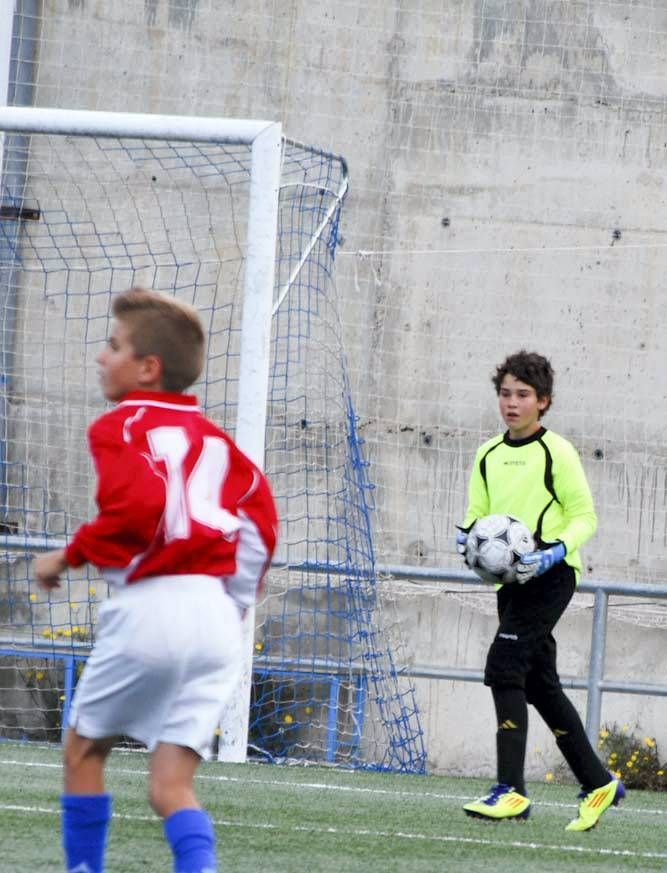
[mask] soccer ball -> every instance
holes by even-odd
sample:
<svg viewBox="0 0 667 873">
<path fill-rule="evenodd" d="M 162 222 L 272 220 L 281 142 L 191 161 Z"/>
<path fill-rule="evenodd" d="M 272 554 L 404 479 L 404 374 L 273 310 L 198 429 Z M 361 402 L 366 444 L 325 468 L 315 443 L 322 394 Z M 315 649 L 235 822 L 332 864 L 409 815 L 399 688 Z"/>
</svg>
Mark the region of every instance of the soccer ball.
<svg viewBox="0 0 667 873">
<path fill-rule="evenodd" d="M 531 532 L 525 524 L 512 516 L 497 514 L 478 519 L 469 531 L 465 552 L 467 564 L 480 578 L 488 582 L 507 583 L 516 582 L 516 566 L 520 561 L 522 554 L 533 551 L 535 546 Z"/>
</svg>

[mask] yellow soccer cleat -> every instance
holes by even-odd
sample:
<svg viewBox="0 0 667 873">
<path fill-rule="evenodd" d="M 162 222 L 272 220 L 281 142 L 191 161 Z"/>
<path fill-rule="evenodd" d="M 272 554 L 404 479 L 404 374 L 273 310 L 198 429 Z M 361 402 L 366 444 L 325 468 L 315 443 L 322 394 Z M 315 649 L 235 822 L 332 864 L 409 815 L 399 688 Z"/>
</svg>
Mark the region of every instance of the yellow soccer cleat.
<svg viewBox="0 0 667 873">
<path fill-rule="evenodd" d="M 529 799 L 515 791 L 511 786 L 500 783 L 492 787 L 488 795 L 464 805 L 463 808 L 466 814 L 472 817 L 489 820 L 526 820 L 529 816 L 531 803 Z"/>
<path fill-rule="evenodd" d="M 585 795 L 579 806 L 579 812 L 578 817 L 569 823 L 565 829 L 569 831 L 586 831 L 596 826 L 601 816 L 610 805 L 618 805 L 625 795 L 625 789 L 621 780 L 614 779 L 605 785 L 594 790 Z"/>
</svg>

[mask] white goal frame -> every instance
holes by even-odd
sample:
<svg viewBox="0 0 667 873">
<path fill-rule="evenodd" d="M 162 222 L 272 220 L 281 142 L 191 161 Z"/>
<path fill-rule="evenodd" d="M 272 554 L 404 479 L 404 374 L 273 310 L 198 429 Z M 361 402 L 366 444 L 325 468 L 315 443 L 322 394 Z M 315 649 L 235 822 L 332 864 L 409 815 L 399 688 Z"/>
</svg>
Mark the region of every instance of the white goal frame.
<svg viewBox="0 0 667 873">
<path fill-rule="evenodd" d="M 245 268 L 241 326 L 239 395 L 235 438 L 238 445 L 259 467 L 263 469 L 270 360 L 270 341 L 275 269 L 279 196 L 283 147 L 282 124 L 272 121 L 122 113 L 31 107 L 2 107 L 0 111 L 0 167 L 4 151 L 4 133 L 33 133 L 217 143 L 249 146 L 251 150 L 251 168 L 247 225 L 248 244 Z M 220 725 L 219 760 L 243 762 L 246 758 L 251 687 L 254 628 L 254 610 L 249 610 L 244 622 L 244 666 L 239 692 L 234 696 Z M 48 545 L 34 541 L 29 546 L 37 550 Z M 57 543 L 50 538 L 48 548 L 57 547 Z M 26 539 L 21 536 L 19 545 L 26 546 Z"/>
</svg>

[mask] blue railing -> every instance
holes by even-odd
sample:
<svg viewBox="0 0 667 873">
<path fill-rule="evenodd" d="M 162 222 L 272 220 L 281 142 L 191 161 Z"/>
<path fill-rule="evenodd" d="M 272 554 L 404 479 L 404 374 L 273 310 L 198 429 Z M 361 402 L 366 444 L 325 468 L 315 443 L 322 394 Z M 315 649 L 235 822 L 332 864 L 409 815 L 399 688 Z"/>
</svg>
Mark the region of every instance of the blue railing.
<svg viewBox="0 0 667 873">
<path fill-rule="evenodd" d="M 329 685 L 325 759 L 332 763 L 341 745 L 345 743 L 352 758 L 362 741 L 367 690 L 367 677 L 363 666 L 340 665 L 310 660 L 306 663 L 261 657 L 255 661 L 253 673 L 256 680 L 279 677 L 295 682 L 324 682 Z M 602 698 L 604 693 L 617 693 L 667 697 L 667 684 L 641 682 L 606 678 L 604 674 L 609 595 L 667 599 L 667 584 L 629 583 L 595 580 L 580 581 L 578 593 L 591 593 L 594 597 L 589 666 L 586 677 L 560 677 L 564 688 L 587 690 L 586 733 L 596 743 L 600 728 Z M 89 649 L 72 650 L 71 643 L 42 647 L 16 645 L 0 647 L 0 656 L 46 659 L 62 662 L 64 673 L 62 708 L 62 733 L 66 730 L 73 691 L 76 683 L 76 666 L 88 657 Z M 477 587 L 484 584 L 471 572 L 401 565 L 381 565 L 376 568 L 379 577 L 455 583 Z M 483 682 L 483 670 L 434 665 L 415 665 L 396 667 L 397 674 L 405 673 L 414 678 Z M 338 715 L 341 689 L 344 679 L 349 683 L 351 676 L 355 682 L 354 732 L 351 740 L 343 740 L 338 731 Z M 329 565 L 301 564 L 290 569 L 312 572 L 350 574 L 350 568 Z M 287 566 L 276 562 L 281 568 Z"/>
</svg>

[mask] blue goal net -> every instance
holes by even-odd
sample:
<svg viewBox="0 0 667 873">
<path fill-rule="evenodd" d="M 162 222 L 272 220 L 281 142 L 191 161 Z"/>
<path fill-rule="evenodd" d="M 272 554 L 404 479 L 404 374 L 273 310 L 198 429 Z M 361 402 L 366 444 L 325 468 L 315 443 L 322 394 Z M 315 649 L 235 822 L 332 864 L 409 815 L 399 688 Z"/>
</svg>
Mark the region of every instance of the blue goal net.
<svg viewBox="0 0 667 873">
<path fill-rule="evenodd" d="M 208 331 L 208 356 L 202 379 L 194 388 L 208 414 L 233 435 L 237 412 L 250 159 L 248 147 L 234 145 L 33 134 L 5 136 L 0 214 L 0 298 L 2 365 L 0 392 L 0 737 L 57 740 L 65 727 L 73 691 L 94 640 L 98 606 L 109 594 L 94 568 L 71 572 L 61 590 L 46 598 L 30 579 L 30 556 L 63 543 L 94 511 L 94 479 L 84 437 L 88 423 L 105 408 L 97 385 L 95 357 L 108 333 L 111 295 L 136 284 L 171 293 L 197 306 Z M 256 610 L 248 754 L 270 761 L 301 760 L 395 771 L 424 772 L 425 750 L 414 686 L 403 664 L 398 624 L 384 601 L 374 559 L 372 485 L 345 364 L 345 331 L 338 305 L 334 269 L 348 172 L 343 159 L 287 140 L 283 156 L 264 464 L 278 501 L 281 520 L 279 549 Z"/>
</svg>

